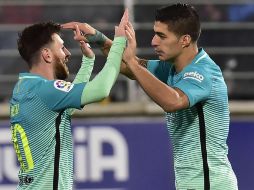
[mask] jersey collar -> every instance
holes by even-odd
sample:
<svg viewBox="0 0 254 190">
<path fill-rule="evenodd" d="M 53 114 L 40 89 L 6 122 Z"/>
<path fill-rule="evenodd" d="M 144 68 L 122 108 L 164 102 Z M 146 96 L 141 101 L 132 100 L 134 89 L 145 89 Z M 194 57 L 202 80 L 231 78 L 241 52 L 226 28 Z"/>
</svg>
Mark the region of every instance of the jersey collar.
<svg viewBox="0 0 254 190">
<path fill-rule="evenodd" d="M 192 64 L 196 64 L 202 59 L 208 56 L 206 52 L 205 52 L 203 48 L 199 48 L 198 51 L 198 53 L 192 61 Z"/>
<path fill-rule="evenodd" d="M 19 76 L 19 80 L 22 79 L 37 79 L 46 80 L 46 79 L 39 75 L 31 73 L 20 73 Z"/>
</svg>

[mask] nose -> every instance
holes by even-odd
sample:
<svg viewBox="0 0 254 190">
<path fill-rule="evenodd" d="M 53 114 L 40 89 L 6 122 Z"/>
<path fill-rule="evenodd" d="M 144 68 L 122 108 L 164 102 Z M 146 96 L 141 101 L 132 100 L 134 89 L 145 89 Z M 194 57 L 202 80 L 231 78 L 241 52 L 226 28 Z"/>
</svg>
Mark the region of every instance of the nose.
<svg viewBox="0 0 254 190">
<path fill-rule="evenodd" d="M 72 55 L 71 54 L 67 48 L 65 48 L 65 53 L 67 58 L 68 58 Z"/>
<path fill-rule="evenodd" d="M 151 43 L 151 44 L 153 47 L 158 46 L 158 40 L 156 36 L 157 35 L 154 35 L 152 40 Z"/>
</svg>

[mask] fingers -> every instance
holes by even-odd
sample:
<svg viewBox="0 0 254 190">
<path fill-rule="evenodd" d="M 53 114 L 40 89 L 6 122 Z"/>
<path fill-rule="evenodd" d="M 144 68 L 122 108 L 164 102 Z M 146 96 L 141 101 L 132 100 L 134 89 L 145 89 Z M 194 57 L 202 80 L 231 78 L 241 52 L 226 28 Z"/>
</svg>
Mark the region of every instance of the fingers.
<svg viewBox="0 0 254 190">
<path fill-rule="evenodd" d="M 86 40 L 86 39 L 81 32 L 78 25 L 76 24 L 74 27 L 76 28 L 73 30 L 74 34 L 74 40 L 79 41 L 81 41 Z"/>
<path fill-rule="evenodd" d="M 118 26 L 119 27 L 115 27 L 115 36 L 125 36 L 125 27 L 128 21 L 129 17 L 128 13 L 128 9 L 127 8 L 124 12 L 124 13 Z"/>
<path fill-rule="evenodd" d="M 119 24 L 119 27 L 124 27 L 127 23 L 129 19 L 128 9 L 126 9 L 123 15 Z"/>
<path fill-rule="evenodd" d="M 121 20 L 121 21 L 124 20 L 122 21 L 127 22 L 129 20 L 129 16 L 128 9 L 126 9 Z"/>
<path fill-rule="evenodd" d="M 88 34 L 94 35 L 96 32 L 95 28 L 94 28 L 88 24 L 87 23 L 75 22 L 69 22 L 67 23 L 61 24 L 61 27 L 64 29 L 70 29 L 75 30 L 76 25 L 78 25 L 79 28 L 81 32 L 87 35 Z"/>
<path fill-rule="evenodd" d="M 87 43 L 83 41 L 78 42 L 80 43 L 80 46 L 83 54 L 86 56 L 91 58 L 94 57 L 94 53 L 90 47 L 91 46 Z"/>
<path fill-rule="evenodd" d="M 131 22 L 128 22 L 126 26 L 135 37 L 135 31 L 133 25 L 132 26 Z"/>
<path fill-rule="evenodd" d="M 89 44 L 88 44 L 84 41 L 80 41 L 79 43 L 82 49 L 83 48 L 86 50 L 88 50 L 88 48 L 91 49 Z M 89 46 L 88 47 L 88 45 L 89 45 Z"/>
<path fill-rule="evenodd" d="M 127 40 L 130 41 L 134 38 L 132 36 L 129 32 L 129 31 L 126 30 L 125 32 L 126 34 Z"/>
<path fill-rule="evenodd" d="M 61 27 L 64 29 L 73 29 L 74 30 L 75 29 L 75 25 L 79 24 L 77 23 L 79 22 L 69 22 L 67 23 L 61 24 Z"/>
<path fill-rule="evenodd" d="M 131 23 L 129 21 L 128 23 L 125 27 L 125 31 L 127 39 L 129 40 L 127 41 L 132 40 L 136 41 L 135 32 L 133 28 Z"/>
<path fill-rule="evenodd" d="M 77 35 L 82 35 L 78 25 L 76 23 L 75 28 L 75 30 Z"/>
</svg>

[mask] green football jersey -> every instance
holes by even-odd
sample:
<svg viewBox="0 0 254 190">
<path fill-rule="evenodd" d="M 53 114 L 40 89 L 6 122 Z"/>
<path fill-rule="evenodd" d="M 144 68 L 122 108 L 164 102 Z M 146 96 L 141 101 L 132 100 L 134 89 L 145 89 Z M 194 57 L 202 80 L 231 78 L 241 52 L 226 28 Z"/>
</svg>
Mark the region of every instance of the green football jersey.
<svg viewBox="0 0 254 190">
<path fill-rule="evenodd" d="M 213 61 L 203 49 L 199 49 L 199 53 L 190 64 L 185 67 L 180 73 L 176 73 L 173 64 L 167 62 L 152 60 L 148 62 L 148 70 L 152 72 L 156 77 L 169 86 L 180 89 L 189 98 L 189 108 L 177 111 L 173 113 L 166 113 L 167 126 L 173 147 L 174 164 L 176 183 L 176 190 L 237 190 L 237 180 L 227 156 L 228 152 L 228 147 L 226 143 L 229 130 L 229 110 L 227 88 L 220 69 Z"/>
<path fill-rule="evenodd" d="M 36 190 L 49 190 L 53 189 L 54 173 L 59 175 L 58 180 L 58 189 L 72 189 L 73 183 L 73 147 L 71 131 L 71 117 L 68 108 L 81 108 L 81 97 L 85 84 L 86 83 L 74 84 L 60 80 L 48 80 L 40 76 L 29 73 L 22 73 L 13 91 L 13 95 L 10 101 L 12 140 L 20 164 L 19 179 L 19 183 L 17 189 Z M 58 156 L 55 152 L 56 148 L 56 119 L 61 111 L 63 111 L 60 120 L 59 130 L 60 134 L 60 152 Z M 58 166 L 55 166 L 55 159 L 60 156 Z"/>
</svg>

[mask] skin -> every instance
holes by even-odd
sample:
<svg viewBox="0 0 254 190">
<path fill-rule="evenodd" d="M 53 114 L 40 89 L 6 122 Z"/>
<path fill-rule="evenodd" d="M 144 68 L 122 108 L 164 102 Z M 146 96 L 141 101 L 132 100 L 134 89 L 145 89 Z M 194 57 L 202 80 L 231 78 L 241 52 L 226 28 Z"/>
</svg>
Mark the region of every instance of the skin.
<svg viewBox="0 0 254 190">
<path fill-rule="evenodd" d="M 193 58 L 197 55 L 198 51 L 197 44 L 191 42 L 191 36 L 187 35 L 178 36 L 169 30 L 167 24 L 157 21 L 154 25 L 154 30 L 155 34 L 152 40 L 151 44 L 153 47 L 160 60 L 164 61 L 168 61 L 172 62 L 175 66 L 176 72 L 179 73 L 184 67 L 190 63 Z"/>
<path fill-rule="evenodd" d="M 50 44 L 46 45 L 40 50 L 39 55 L 35 60 L 36 62 L 30 70 L 30 72 L 36 74 L 40 75 L 49 80 L 59 79 L 64 80 L 69 76 L 69 70 L 67 64 L 71 54 L 68 50 L 64 45 L 64 41 L 63 40 L 58 34 L 54 33 L 53 35 L 52 33 L 52 40 L 53 40 Z M 85 42 L 80 40 L 79 43 L 83 54 L 89 57 L 93 57 L 94 55 L 93 51 L 89 48 Z M 75 26 L 74 33 L 74 40 L 79 34 L 80 36 L 80 31 L 78 27 L 79 26 Z"/>
<path fill-rule="evenodd" d="M 147 69 L 142 66 L 141 62 L 147 63 L 147 60 L 136 58 L 136 43 L 135 32 L 131 23 L 128 23 L 125 28 L 126 28 L 126 35 L 128 39 L 128 46 L 125 51 L 123 58 L 123 62 L 121 66 L 121 73 L 132 79 L 136 79 L 147 94 L 156 103 L 166 112 L 173 112 L 184 109 L 189 107 L 189 102 L 188 98 L 180 89 L 176 88 L 172 88 L 159 80 L 150 73 Z M 192 59 L 197 55 L 198 51 L 197 43 L 192 41 L 190 35 L 183 35 L 179 36 L 172 32 L 167 24 L 157 21 L 154 24 L 154 31 L 155 33 L 151 43 L 154 49 L 160 60 L 165 61 L 169 61 L 174 64 L 177 73 L 181 72 L 184 67 L 191 63 Z M 86 23 L 69 22 L 61 26 L 66 29 L 73 29 L 75 24 L 78 24 L 82 31 L 86 34 L 95 34 L 95 29 Z M 106 49 L 111 46 L 112 42 L 110 39 L 107 39 L 102 49 Z M 84 36 L 83 41 L 87 40 Z"/>
<path fill-rule="evenodd" d="M 174 112 L 189 107 L 189 101 L 187 96 L 180 90 L 176 88 L 175 89 L 167 85 L 159 80 L 155 77 L 145 68 L 141 66 L 138 62 L 136 58 L 136 43 L 135 32 L 130 22 L 127 27 L 128 32 L 130 37 L 128 43 L 131 48 L 127 49 L 130 51 L 125 51 L 124 57 L 127 61 L 127 66 L 131 71 L 136 78 L 136 79 L 144 90 L 151 98 L 156 103 L 166 112 Z M 152 40 L 152 45 L 154 48 L 155 52 L 159 57 L 160 60 L 166 61 L 171 60 L 175 66 L 177 72 L 181 71 L 183 67 L 190 63 L 193 58 L 194 58 L 198 51 L 197 47 L 195 48 L 196 44 L 191 43 L 191 39 L 189 35 L 185 35 L 178 37 L 172 32 L 168 30 L 168 26 L 166 24 L 159 22 L 155 22 L 154 26 L 154 30 L 155 34 Z"/>
</svg>

